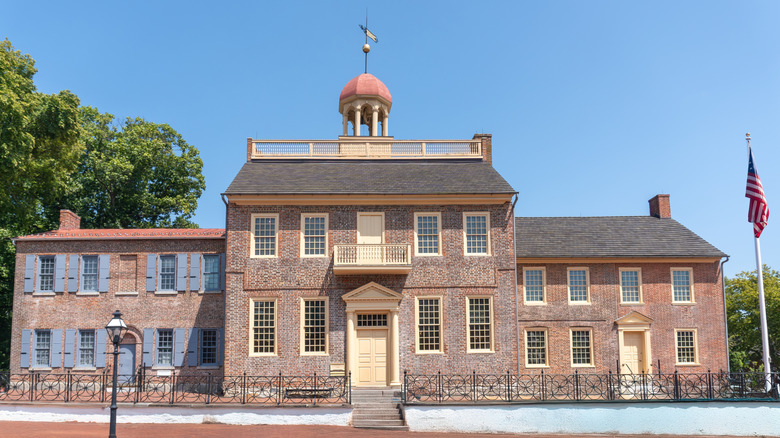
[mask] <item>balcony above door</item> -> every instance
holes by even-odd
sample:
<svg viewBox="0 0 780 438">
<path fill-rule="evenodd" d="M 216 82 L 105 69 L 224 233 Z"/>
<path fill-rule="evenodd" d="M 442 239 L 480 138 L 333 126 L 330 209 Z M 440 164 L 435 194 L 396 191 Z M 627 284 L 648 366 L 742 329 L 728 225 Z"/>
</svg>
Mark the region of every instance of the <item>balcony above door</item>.
<svg viewBox="0 0 780 438">
<path fill-rule="evenodd" d="M 405 244 L 351 244 L 349 245 L 334 245 L 334 274 L 341 275 L 386 274 L 408 274 L 411 269 L 411 245 Z"/>
</svg>

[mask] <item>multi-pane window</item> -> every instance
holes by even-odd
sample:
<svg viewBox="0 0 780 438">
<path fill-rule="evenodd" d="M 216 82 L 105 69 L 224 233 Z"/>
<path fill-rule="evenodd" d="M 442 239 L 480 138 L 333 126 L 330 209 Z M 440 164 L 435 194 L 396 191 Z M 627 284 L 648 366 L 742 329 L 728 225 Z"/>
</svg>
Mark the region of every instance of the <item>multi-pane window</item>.
<svg viewBox="0 0 780 438">
<path fill-rule="evenodd" d="M 440 341 L 441 321 L 440 298 L 418 298 L 417 303 L 418 340 L 417 347 L 418 352 L 436 352 L 441 351 Z"/>
<path fill-rule="evenodd" d="M 677 361 L 678 364 L 693 364 L 697 363 L 696 352 L 696 334 L 694 330 L 676 330 L 676 339 Z"/>
<path fill-rule="evenodd" d="M 693 302 L 693 295 L 691 285 L 691 269 L 672 269 L 671 274 L 672 278 L 673 302 Z"/>
<path fill-rule="evenodd" d="M 164 255 L 160 257 L 160 290 L 165 291 L 171 291 L 176 290 L 176 256 L 172 255 Z"/>
<path fill-rule="evenodd" d="M 255 257 L 274 257 L 277 255 L 276 242 L 278 215 L 253 215 L 252 231 L 253 239 L 252 255 Z"/>
<path fill-rule="evenodd" d="M 81 291 L 92 292 L 96 292 L 98 288 L 98 256 L 82 256 L 82 262 Z"/>
<path fill-rule="evenodd" d="M 157 347 L 156 351 L 157 365 L 166 366 L 173 366 L 173 329 L 157 329 Z"/>
<path fill-rule="evenodd" d="M 436 213 L 416 213 L 415 218 L 416 246 L 416 255 L 440 255 L 440 214 Z"/>
<path fill-rule="evenodd" d="M 217 359 L 218 335 L 218 329 L 200 329 L 200 348 L 199 365 L 217 365 Z"/>
<path fill-rule="evenodd" d="M 252 301 L 252 353 L 259 355 L 276 354 L 276 316 L 275 301 Z"/>
<path fill-rule="evenodd" d="M 547 330 L 526 330 L 526 366 L 547 366 Z"/>
<path fill-rule="evenodd" d="M 220 255 L 204 255 L 204 263 L 203 286 L 205 291 L 216 291 L 220 290 L 220 273 L 221 275 L 220 259 Z"/>
<path fill-rule="evenodd" d="M 621 303 L 641 303 L 641 299 L 640 286 L 641 278 L 639 269 L 620 269 Z"/>
<path fill-rule="evenodd" d="M 78 357 L 77 366 L 86 367 L 91 367 L 95 365 L 95 330 L 79 330 L 78 335 L 79 335 L 78 342 Z"/>
<path fill-rule="evenodd" d="M 571 353 L 572 365 L 577 366 L 587 366 L 592 365 L 592 353 L 591 330 L 587 329 L 583 329 L 579 330 L 571 330 Z"/>
<path fill-rule="evenodd" d="M 53 292 L 54 288 L 55 256 L 41 256 L 39 259 L 39 291 L 46 292 Z"/>
<path fill-rule="evenodd" d="M 489 230 L 488 213 L 464 213 L 465 249 L 466 254 L 479 255 L 484 255 L 489 253 L 489 238 L 488 234 Z"/>
<path fill-rule="evenodd" d="M 322 299 L 312 300 L 307 299 L 303 301 L 304 308 L 303 317 L 303 353 L 327 353 L 327 301 Z"/>
<path fill-rule="evenodd" d="M 544 286 L 544 269 L 538 268 L 528 268 L 523 270 L 524 276 L 525 302 L 529 304 L 542 303 L 545 301 Z"/>
<path fill-rule="evenodd" d="M 357 327 L 387 327 L 387 314 L 357 314 Z"/>
<path fill-rule="evenodd" d="M 304 214 L 302 218 L 303 246 L 303 256 L 325 256 L 327 241 L 326 237 L 327 233 L 327 216 L 323 214 L 312 215 Z"/>
<path fill-rule="evenodd" d="M 40 367 L 49 367 L 50 365 L 51 330 L 35 330 L 35 341 L 34 350 L 35 354 L 34 365 Z"/>
<path fill-rule="evenodd" d="M 584 268 L 569 268 L 568 274 L 569 301 L 572 303 L 586 303 L 589 301 L 588 292 L 588 271 Z"/>
<path fill-rule="evenodd" d="M 490 298 L 468 298 L 468 349 L 471 351 L 488 351 L 492 350 L 492 333 L 491 302 Z"/>
</svg>

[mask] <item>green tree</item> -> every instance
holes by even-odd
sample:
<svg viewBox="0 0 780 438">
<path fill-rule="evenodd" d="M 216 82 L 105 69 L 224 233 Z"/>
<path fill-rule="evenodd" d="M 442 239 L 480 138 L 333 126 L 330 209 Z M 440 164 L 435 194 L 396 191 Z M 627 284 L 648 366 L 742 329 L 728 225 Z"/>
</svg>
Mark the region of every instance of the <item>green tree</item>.
<svg viewBox="0 0 780 438">
<path fill-rule="evenodd" d="M 728 320 L 730 355 L 730 362 L 733 370 L 755 370 L 762 369 L 762 350 L 757 279 L 756 271 L 738 273 L 736 278 L 726 278 L 726 300 Z M 780 362 L 780 273 L 764 265 L 763 272 L 764 288 L 768 323 L 770 359 L 773 369 L 777 369 Z"/>
</svg>

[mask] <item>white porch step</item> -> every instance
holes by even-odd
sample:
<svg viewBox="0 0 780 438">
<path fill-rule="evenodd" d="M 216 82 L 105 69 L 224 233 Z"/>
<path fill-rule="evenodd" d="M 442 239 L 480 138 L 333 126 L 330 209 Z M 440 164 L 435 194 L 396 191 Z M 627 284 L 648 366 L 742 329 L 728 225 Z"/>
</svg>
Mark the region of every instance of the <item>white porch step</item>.
<svg viewBox="0 0 780 438">
<path fill-rule="evenodd" d="M 399 408 L 400 398 L 400 391 L 389 388 L 373 388 L 371 389 L 356 389 L 352 391 L 352 403 L 353 407 L 352 418 L 352 426 L 358 428 L 392 430 L 408 431 L 408 427 L 405 423 L 401 416 Z"/>
</svg>

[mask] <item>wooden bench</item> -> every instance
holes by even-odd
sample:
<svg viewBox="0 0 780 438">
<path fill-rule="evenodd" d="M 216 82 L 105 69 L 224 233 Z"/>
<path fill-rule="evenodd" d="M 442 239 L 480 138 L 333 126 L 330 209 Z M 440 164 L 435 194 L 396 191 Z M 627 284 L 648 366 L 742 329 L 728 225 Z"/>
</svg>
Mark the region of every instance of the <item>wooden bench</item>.
<svg viewBox="0 0 780 438">
<path fill-rule="evenodd" d="M 331 397 L 332 392 L 334 388 L 330 387 L 318 388 L 304 387 L 299 388 L 285 388 L 285 398 L 327 398 Z"/>
</svg>

